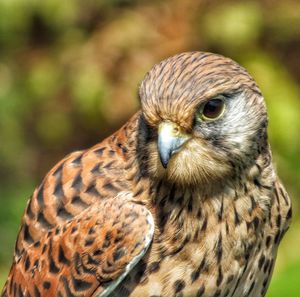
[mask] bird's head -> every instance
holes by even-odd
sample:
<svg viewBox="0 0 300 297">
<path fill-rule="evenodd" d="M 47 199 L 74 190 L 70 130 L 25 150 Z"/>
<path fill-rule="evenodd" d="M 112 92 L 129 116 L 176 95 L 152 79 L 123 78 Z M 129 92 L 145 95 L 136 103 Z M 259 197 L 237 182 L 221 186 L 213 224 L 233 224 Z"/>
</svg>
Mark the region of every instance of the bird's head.
<svg viewBox="0 0 300 297">
<path fill-rule="evenodd" d="M 154 174 L 182 184 L 210 184 L 214 181 L 231 180 L 227 177 L 240 174 L 255 161 L 262 152 L 267 150 L 267 115 L 264 100 L 258 87 L 246 70 L 230 59 L 216 54 L 197 52 L 190 52 L 177 55 L 167 59 L 154 66 L 146 75 L 140 86 L 139 93 L 141 101 L 143 119 L 145 123 L 144 130 L 148 155 L 148 168 Z"/>
</svg>

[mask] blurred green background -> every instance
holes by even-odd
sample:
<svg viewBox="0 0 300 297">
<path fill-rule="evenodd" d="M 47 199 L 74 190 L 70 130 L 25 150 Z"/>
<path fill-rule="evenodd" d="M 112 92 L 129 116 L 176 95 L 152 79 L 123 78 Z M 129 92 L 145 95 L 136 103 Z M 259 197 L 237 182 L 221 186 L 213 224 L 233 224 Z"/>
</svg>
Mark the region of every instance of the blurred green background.
<svg viewBox="0 0 300 297">
<path fill-rule="evenodd" d="M 262 90 L 268 105 L 270 121 L 269 134 L 278 171 L 293 200 L 294 218 L 292 226 L 282 242 L 268 297 L 300 296 L 300 219 L 298 214 L 300 189 L 300 1 L 275 1 L 271 0 L 253 1 L 204 1 L 187 0 L 153 1 L 108 0 L 104 1 L 18 0 L 0 0 L 0 289 L 4 283 L 11 261 L 14 244 L 25 203 L 46 172 L 67 153 L 90 146 L 112 132 L 123 123 L 138 109 L 137 86 L 145 73 L 155 63 L 166 57 L 179 52 L 193 50 L 211 51 L 231 57 L 247 68 L 257 81 Z"/>
</svg>

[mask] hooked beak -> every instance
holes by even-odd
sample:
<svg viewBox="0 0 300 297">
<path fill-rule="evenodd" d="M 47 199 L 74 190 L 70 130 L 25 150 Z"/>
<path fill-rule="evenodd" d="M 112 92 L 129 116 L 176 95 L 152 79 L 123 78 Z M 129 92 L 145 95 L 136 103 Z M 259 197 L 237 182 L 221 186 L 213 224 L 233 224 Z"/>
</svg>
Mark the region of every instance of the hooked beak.
<svg viewBox="0 0 300 297">
<path fill-rule="evenodd" d="M 181 146 L 190 138 L 189 136 L 181 132 L 179 126 L 172 122 L 163 122 L 159 125 L 158 132 L 158 149 L 161 162 L 164 168 L 167 168 L 167 166 L 172 155 L 180 150 Z"/>
</svg>

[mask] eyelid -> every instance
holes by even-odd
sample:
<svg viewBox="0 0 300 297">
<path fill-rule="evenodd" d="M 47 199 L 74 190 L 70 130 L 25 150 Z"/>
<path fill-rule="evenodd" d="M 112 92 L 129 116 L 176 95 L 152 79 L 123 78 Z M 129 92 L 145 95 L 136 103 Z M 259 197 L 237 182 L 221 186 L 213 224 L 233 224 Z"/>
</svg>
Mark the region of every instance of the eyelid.
<svg viewBox="0 0 300 297">
<path fill-rule="evenodd" d="M 227 93 L 222 94 L 224 93 L 220 94 L 218 94 L 214 96 L 208 98 L 198 106 L 198 108 L 196 109 L 198 112 L 202 110 L 206 103 L 214 99 L 219 99 L 224 101 L 225 100 L 232 97 L 234 95 Z"/>
</svg>

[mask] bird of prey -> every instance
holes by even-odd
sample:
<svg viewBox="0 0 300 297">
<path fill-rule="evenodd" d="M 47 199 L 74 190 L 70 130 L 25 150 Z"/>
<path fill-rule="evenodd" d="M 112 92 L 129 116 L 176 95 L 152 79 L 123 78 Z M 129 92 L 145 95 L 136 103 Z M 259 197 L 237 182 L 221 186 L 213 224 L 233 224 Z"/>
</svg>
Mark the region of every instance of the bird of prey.
<svg viewBox="0 0 300 297">
<path fill-rule="evenodd" d="M 16 243 L 13 263 L 1 296 L 105 297 L 144 297 L 196 297 L 205 296 L 252 297 L 265 296 L 270 281 L 279 243 L 288 228 L 292 213 L 290 200 L 274 169 L 271 152 L 267 136 L 267 111 L 261 91 L 246 70 L 230 59 L 216 54 L 200 52 L 188 52 L 173 56 L 155 65 L 146 75 L 139 88 L 141 109 L 119 130 L 92 148 L 70 154 L 50 170 L 27 204 Z"/>
</svg>

